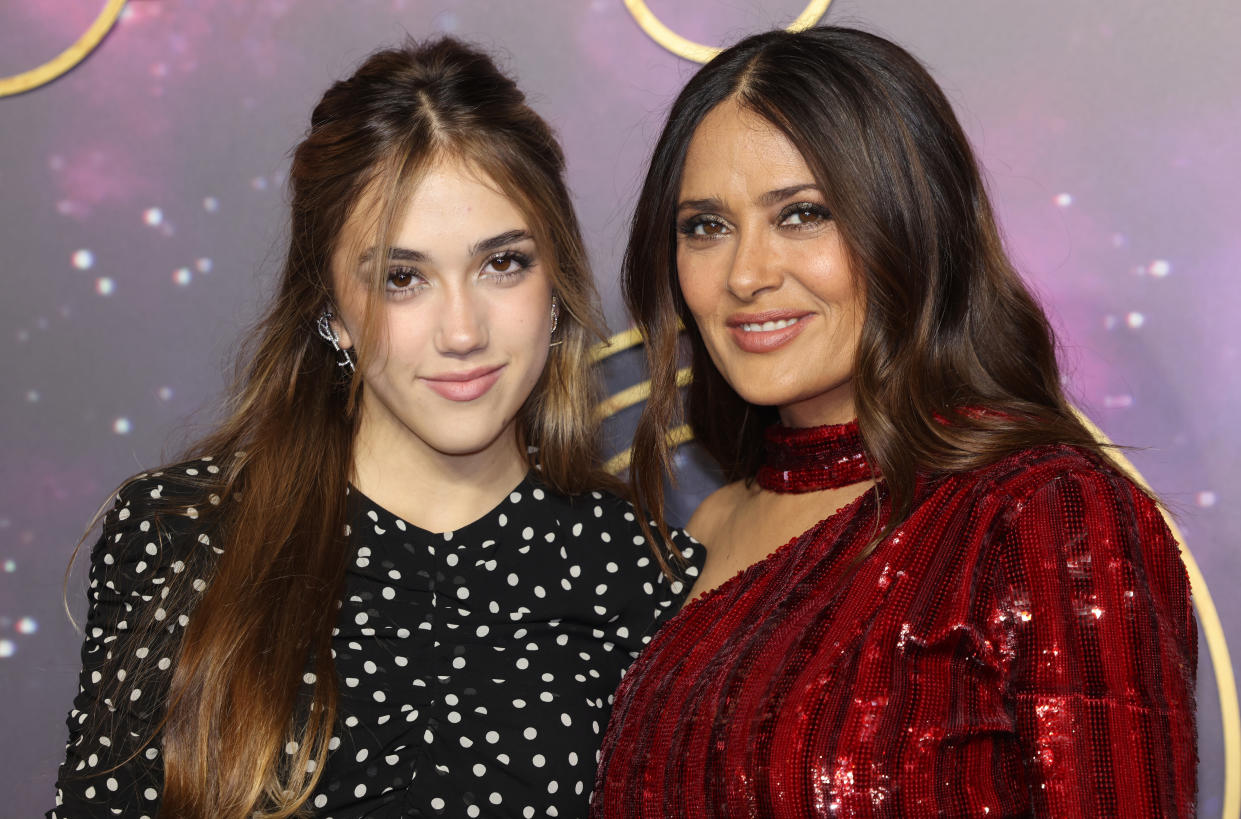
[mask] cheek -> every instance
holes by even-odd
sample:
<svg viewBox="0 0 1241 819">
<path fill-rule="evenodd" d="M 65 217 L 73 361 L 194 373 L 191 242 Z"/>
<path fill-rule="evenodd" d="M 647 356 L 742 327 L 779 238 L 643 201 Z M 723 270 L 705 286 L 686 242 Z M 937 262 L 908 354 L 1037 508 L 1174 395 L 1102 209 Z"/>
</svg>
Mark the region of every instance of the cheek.
<svg viewBox="0 0 1241 819">
<path fill-rule="evenodd" d="M 692 313 L 696 316 L 702 316 L 712 312 L 716 298 L 715 289 L 710 273 L 710 268 L 704 264 L 702 259 L 678 253 L 677 262 L 677 281 L 683 298 Z"/>
</svg>

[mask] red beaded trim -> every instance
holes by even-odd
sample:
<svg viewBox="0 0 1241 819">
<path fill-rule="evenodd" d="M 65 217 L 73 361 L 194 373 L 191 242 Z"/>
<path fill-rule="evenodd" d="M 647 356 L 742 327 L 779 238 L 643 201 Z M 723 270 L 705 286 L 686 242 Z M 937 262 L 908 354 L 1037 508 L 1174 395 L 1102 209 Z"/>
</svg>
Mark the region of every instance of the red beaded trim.
<svg viewBox="0 0 1241 819">
<path fill-rule="evenodd" d="M 875 476 L 867 460 L 857 421 L 844 424 L 805 428 L 793 428 L 775 425 L 765 432 L 765 463 L 758 469 L 757 480 L 763 489 L 779 493 L 803 493 L 838 488 L 871 479 Z"/>
</svg>

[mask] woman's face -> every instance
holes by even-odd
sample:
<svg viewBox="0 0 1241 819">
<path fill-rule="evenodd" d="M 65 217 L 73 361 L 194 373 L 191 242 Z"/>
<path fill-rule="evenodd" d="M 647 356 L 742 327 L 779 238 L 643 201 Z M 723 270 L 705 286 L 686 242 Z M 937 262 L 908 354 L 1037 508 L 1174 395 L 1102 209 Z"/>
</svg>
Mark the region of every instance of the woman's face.
<svg viewBox="0 0 1241 819">
<path fill-rule="evenodd" d="M 523 215 L 487 176 L 460 162 L 442 161 L 429 170 L 418 185 L 395 232 L 388 259 L 377 259 L 371 246 L 372 221 L 355 216 L 346 227 L 334 266 L 342 347 L 359 338 L 369 292 L 377 275 L 384 279 L 385 291 L 378 317 L 382 322 L 375 350 L 363 351 L 358 364 L 364 387 L 361 400 L 362 423 L 373 439 L 395 443 L 412 436 L 415 444 L 445 455 L 465 455 L 513 445 L 516 415 L 538 381 L 549 354 L 552 289 L 541 252 Z"/>
<path fill-rule="evenodd" d="M 821 191 L 796 146 L 766 120 L 726 100 L 706 115 L 690 142 L 682 177 L 677 215 L 677 270 L 681 290 L 716 368 L 744 400 L 757 405 L 778 407 L 783 423 L 797 427 L 846 422 L 855 416 L 851 381 L 855 351 L 864 316 L 863 295 Z"/>
</svg>

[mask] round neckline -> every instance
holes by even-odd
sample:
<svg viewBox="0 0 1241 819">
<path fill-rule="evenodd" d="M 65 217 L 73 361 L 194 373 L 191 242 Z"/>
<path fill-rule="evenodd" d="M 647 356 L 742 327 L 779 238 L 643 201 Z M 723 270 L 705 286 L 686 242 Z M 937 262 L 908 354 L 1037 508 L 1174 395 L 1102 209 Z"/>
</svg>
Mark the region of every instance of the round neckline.
<svg viewBox="0 0 1241 819">
<path fill-rule="evenodd" d="M 348 492 L 357 498 L 358 502 L 386 517 L 394 524 L 399 521 L 405 527 L 403 531 L 446 540 L 471 529 L 489 520 L 493 520 L 501 514 L 503 505 L 511 502 L 512 495 L 516 492 L 521 492 L 524 498 L 523 488 L 539 488 L 546 492 L 546 488 L 536 485 L 533 467 L 490 508 L 474 520 L 454 529 L 437 532 L 422 527 L 394 513 L 374 500 L 351 482 L 348 485 Z M 366 508 L 359 510 L 365 515 Z M 400 524 L 394 527 L 401 531 Z"/>
</svg>

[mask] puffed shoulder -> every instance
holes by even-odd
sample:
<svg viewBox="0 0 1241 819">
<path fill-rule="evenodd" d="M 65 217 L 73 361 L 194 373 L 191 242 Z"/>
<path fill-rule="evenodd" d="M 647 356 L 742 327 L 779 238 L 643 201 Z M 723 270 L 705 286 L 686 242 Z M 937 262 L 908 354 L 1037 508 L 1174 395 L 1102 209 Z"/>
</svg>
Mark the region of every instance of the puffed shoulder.
<svg viewBox="0 0 1241 819">
<path fill-rule="evenodd" d="M 127 588 L 134 591 L 164 583 L 170 574 L 179 574 L 189 564 L 197 563 L 220 551 L 212 543 L 205 512 L 220 501 L 200 475 L 214 475 L 220 470 L 211 459 L 200 459 L 137 475 L 127 480 L 117 492 L 112 508 L 104 516 L 101 535 L 91 553 L 92 573 L 96 581 L 115 591 Z M 97 598 L 100 590 L 93 585 L 92 596 Z"/>
</svg>

